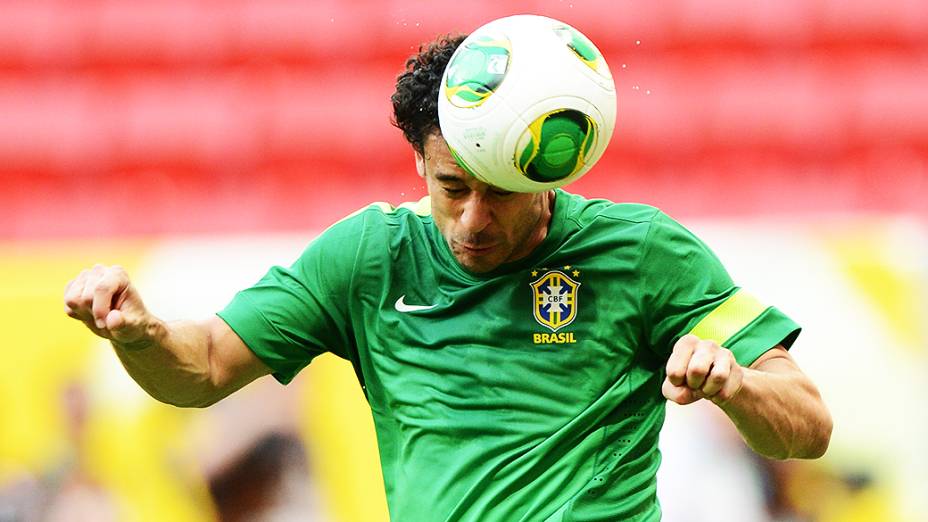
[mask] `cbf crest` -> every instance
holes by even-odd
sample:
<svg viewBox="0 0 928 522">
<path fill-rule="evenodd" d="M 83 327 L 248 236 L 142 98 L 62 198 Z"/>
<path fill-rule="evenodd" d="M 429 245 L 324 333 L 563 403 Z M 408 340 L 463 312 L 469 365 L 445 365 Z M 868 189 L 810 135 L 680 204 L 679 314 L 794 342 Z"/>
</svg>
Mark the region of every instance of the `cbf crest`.
<svg viewBox="0 0 928 522">
<path fill-rule="evenodd" d="M 578 290 L 581 284 L 570 277 L 566 273 L 559 270 L 549 270 L 530 284 L 533 292 L 533 315 L 537 322 L 555 332 L 574 321 L 578 312 Z M 571 274 L 579 275 L 578 271 L 574 270 Z M 570 271 L 570 266 L 564 268 Z M 536 271 L 531 275 L 537 275 Z"/>
</svg>

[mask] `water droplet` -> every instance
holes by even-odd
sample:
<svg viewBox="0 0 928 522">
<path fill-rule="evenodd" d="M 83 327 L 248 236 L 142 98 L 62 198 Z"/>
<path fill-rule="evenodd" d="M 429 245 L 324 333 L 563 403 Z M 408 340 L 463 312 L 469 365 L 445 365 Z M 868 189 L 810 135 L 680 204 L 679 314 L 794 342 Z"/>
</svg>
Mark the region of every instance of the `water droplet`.
<svg viewBox="0 0 928 522">
<path fill-rule="evenodd" d="M 627 64 L 624 64 L 624 62 L 621 66 L 622 69 L 626 69 L 627 68 Z"/>
<path fill-rule="evenodd" d="M 401 192 L 401 197 L 405 197 L 405 192 Z"/>
<path fill-rule="evenodd" d="M 331 19 L 330 17 L 330 22 L 334 22 L 334 17 L 332 17 Z"/>
<path fill-rule="evenodd" d="M 636 85 L 631 88 L 634 90 L 638 90 L 641 88 L 637 85 Z"/>
<path fill-rule="evenodd" d="M 641 43 L 641 41 L 640 40 L 636 40 L 636 45 L 640 45 Z"/>
</svg>

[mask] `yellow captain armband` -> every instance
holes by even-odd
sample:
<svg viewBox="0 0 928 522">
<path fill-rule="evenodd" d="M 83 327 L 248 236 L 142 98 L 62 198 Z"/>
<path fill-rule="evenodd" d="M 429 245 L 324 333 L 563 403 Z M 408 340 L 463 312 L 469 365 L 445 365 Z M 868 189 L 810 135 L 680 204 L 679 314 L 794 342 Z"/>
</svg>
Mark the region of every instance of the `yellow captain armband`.
<svg viewBox="0 0 928 522">
<path fill-rule="evenodd" d="M 744 289 L 739 289 L 703 318 L 689 333 L 702 339 L 711 340 L 723 345 L 733 336 L 761 315 L 769 306 L 762 303 L 755 297 Z"/>
</svg>

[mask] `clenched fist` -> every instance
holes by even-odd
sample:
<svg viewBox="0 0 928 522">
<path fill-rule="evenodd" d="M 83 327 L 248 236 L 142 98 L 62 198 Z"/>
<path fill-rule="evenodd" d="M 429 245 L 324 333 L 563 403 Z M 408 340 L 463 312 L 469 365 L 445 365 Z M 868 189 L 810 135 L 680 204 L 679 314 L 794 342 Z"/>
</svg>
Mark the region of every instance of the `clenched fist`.
<svg viewBox="0 0 928 522">
<path fill-rule="evenodd" d="M 732 399 L 742 387 L 743 369 L 736 361 L 731 351 L 710 340 L 702 340 L 690 333 L 678 340 L 666 365 L 666 377 L 662 387 L 662 393 L 667 399 L 682 405 L 690 404 L 700 399 L 707 398 L 720 405 Z"/>
<path fill-rule="evenodd" d="M 83 271 L 67 285 L 64 296 L 65 312 L 71 317 L 81 321 L 97 335 L 128 347 L 146 338 L 150 322 L 150 316 L 143 303 L 139 294 L 131 284 L 128 275 L 121 266 L 105 266 L 97 264 L 92 268 Z"/>
</svg>

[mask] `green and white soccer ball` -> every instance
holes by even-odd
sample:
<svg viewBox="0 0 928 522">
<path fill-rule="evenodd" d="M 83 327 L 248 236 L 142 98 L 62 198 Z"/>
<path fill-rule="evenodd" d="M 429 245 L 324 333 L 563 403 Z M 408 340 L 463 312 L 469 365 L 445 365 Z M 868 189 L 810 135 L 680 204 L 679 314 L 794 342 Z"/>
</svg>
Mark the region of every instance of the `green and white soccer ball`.
<svg viewBox="0 0 928 522">
<path fill-rule="evenodd" d="M 546 17 L 531 15 L 518 15 L 495 20 L 480 27 L 466 38 L 450 59 L 441 83 L 438 110 L 441 132 L 458 164 L 466 171 L 482 181 L 503 189 L 518 192 L 537 192 L 566 185 L 584 175 L 602 155 L 613 133 L 616 115 L 616 97 L 614 81 L 602 55 L 590 40 L 568 24 Z"/>
</svg>

